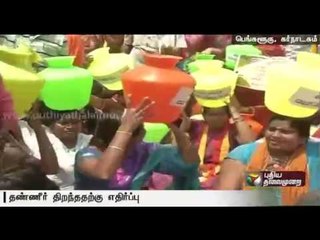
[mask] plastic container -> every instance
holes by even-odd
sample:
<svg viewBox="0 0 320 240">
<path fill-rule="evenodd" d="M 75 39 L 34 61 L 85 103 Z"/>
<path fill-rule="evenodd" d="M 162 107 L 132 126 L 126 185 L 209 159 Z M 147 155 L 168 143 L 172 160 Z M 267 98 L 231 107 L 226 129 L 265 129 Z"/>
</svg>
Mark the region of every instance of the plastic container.
<svg viewBox="0 0 320 240">
<path fill-rule="evenodd" d="M 213 60 L 215 57 L 215 55 L 213 54 L 200 53 L 196 53 L 195 58 L 197 60 Z"/>
<path fill-rule="evenodd" d="M 234 93 L 235 87 L 238 76 L 235 72 L 226 69 L 220 68 L 214 72 L 208 73 L 199 71 L 191 74 L 196 81 L 196 85 L 194 95 L 200 105 L 206 107 L 212 108 L 216 108 L 221 107 L 226 105 L 225 102 L 229 102 L 231 97 Z"/>
<path fill-rule="evenodd" d="M 44 79 L 36 74 L 11 65 L 5 63 L 0 61 L 0 73 L 3 78 L 5 87 L 8 92 L 10 92 L 14 102 L 15 111 L 20 117 L 24 116 L 26 112 L 30 110 L 33 103 L 37 98 L 39 96 L 40 92 L 44 85 Z"/>
<path fill-rule="evenodd" d="M 104 47 L 96 49 L 88 54 L 88 55 L 93 57 L 95 61 L 96 60 L 102 60 L 108 57 L 109 56 L 109 52 L 110 48 L 105 46 Z"/>
<path fill-rule="evenodd" d="M 315 53 L 305 52 L 299 52 L 297 55 L 297 62 L 300 66 L 301 65 L 308 67 L 317 68 L 319 69 L 320 67 L 320 55 Z"/>
<path fill-rule="evenodd" d="M 58 57 L 46 58 L 49 67 L 38 74 L 45 79 L 45 85 L 41 92 L 41 98 L 48 107 L 55 110 L 65 111 L 64 110 L 78 110 L 82 108 L 89 103 L 93 82 L 93 78 L 89 71 L 78 67 L 73 66 L 74 57 L 67 56 L 69 57 Z"/>
<path fill-rule="evenodd" d="M 146 133 L 144 139 L 145 142 L 156 143 L 160 143 L 163 138 L 167 135 L 170 130 L 168 126 L 166 124 L 158 123 L 144 123 L 144 127 L 146 131 Z"/>
<path fill-rule="evenodd" d="M 191 57 L 185 59 L 181 61 L 177 64 L 177 67 L 181 70 L 188 72 L 192 72 L 196 70 L 196 69 L 193 70 L 191 65 L 191 69 L 190 70 L 188 65 L 193 62 L 199 60 L 213 60 L 215 56 L 216 55 L 211 54 L 197 53 L 197 54 Z"/>
<path fill-rule="evenodd" d="M 149 109 L 145 116 L 145 121 L 153 123 L 170 123 L 178 119 L 186 103 L 192 94 L 195 84 L 195 80 L 188 74 L 181 71 L 175 67 L 177 63 L 182 58 L 174 56 L 151 54 L 145 54 L 145 64 L 123 74 L 122 77 L 122 81 L 125 95 L 132 94 L 132 105 L 137 106 L 144 97 L 148 97 L 153 101 L 155 101 L 155 105 Z"/>
<path fill-rule="evenodd" d="M 0 46 L 0 61 L 4 62 L 10 65 L 32 72 L 34 72 L 34 70 L 32 64 L 41 60 L 41 57 L 29 47 L 28 47 L 24 45 L 21 45 L 17 48 L 11 48 L 4 46 Z"/>
<path fill-rule="evenodd" d="M 270 66 L 267 71 L 267 80 L 265 96 L 265 105 L 273 112 L 290 117 L 301 118 L 309 117 L 316 113 L 320 105 L 320 81 L 319 83 L 320 75 L 320 70 L 317 68 L 308 67 L 296 63 L 281 64 Z"/>
<path fill-rule="evenodd" d="M 239 56 L 244 55 L 253 56 L 257 56 L 262 55 L 262 51 L 257 48 L 251 45 L 230 45 L 226 47 L 226 60 L 225 64 L 227 68 L 232 69 L 234 69 L 238 60 Z"/>
<path fill-rule="evenodd" d="M 215 72 L 217 68 L 222 68 L 224 64 L 224 62 L 219 60 L 197 60 L 188 64 L 188 69 L 190 73 L 193 73 L 199 71 L 207 73 L 214 72 Z"/>
<path fill-rule="evenodd" d="M 123 90 L 121 79 L 121 74 L 129 70 L 129 69 L 133 69 L 133 60 L 131 56 L 127 54 L 122 53 L 110 54 L 109 52 L 109 48 L 105 47 L 103 48 L 97 49 L 89 54 L 93 56 L 94 60 L 90 65 L 88 69 L 91 73 L 93 75 L 94 79 L 98 81 L 105 86 L 108 90 Z"/>
</svg>

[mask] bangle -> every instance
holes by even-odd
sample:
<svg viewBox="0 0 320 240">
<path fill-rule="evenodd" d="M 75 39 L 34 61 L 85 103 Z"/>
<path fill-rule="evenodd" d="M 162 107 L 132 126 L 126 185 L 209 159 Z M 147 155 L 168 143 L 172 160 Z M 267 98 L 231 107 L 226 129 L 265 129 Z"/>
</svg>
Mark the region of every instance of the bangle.
<svg viewBox="0 0 320 240">
<path fill-rule="evenodd" d="M 127 134 L 131 136 L 132 134 L 132 132 L 126 131 L 124 131 L 118 130 L 117 133 L 122 133 Z"/>
<path fill-rule="evenodd" d="M 124 149 L 120 148 L 121 147 L 113 146 L 112 145 L 107 147 L 110 148 L 118 150 L 122 152 L 124 152 Z"/>
</svg>

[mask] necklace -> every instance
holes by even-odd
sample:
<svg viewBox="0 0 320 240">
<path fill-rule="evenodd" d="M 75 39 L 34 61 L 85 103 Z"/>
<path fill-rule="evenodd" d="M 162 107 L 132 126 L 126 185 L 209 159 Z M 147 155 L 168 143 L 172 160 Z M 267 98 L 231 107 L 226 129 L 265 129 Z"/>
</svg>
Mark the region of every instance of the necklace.
<svg viewBox="0 0 320 240">
<path fill-rule="evenodd" d="M 276 170 L 281 171 L 288 170 L 288 168 L 292 160 L 293 159 L 287 156 L 279 158 L 281 157 L 278 157 L 268 156 L 267 158 L 266 165 L 265 169 L 268 170 Z"/>
</svg>

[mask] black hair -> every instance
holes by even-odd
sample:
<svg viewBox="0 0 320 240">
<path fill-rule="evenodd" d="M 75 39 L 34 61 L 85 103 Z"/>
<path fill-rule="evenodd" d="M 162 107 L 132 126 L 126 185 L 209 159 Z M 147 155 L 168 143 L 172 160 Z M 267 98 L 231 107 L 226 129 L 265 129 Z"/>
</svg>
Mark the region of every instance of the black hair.
<svg viewBox="0 0 320 240">
<path fill-rule="evenodd" d="M 309 138 L 310 134 L 311 122 L 310 117 L 309 119 L 305 118 L 294 118 L 276 114 L 275 115 L 274 114 L 269 122 L 269 125 L 272 121 L 276 120 L 285 121 L 289 121 L 290 123 L 290 127 L 296 129 L 300 137 L 307 138 Z"/>
<path fill-rule="evenodd" d="M 192 93 L 184 108 L 184 110 L 187 116 L 191 116 L 192 114 L 192 110 L 193 106 L 197 103 L 196 97 L 195 99 L 194 93 L 193 95 Z"/>
<path fill-rule="evenodd" d="M 121 124 L 121 120 L 123 113 L 124 112 L 118 111 L 114 111 L 116 112 L 102 113 L 101 115 L 98 119 L 96 127 L 94 134 L 94 138 L 92 142 L 94 144 L 98 144 L 101 145 L 97 147 L 99 147 L 103 145 L 105 147 L 109 145 L 116 133 Z M 132 136 L 134 137 L 138 135 L 143 127 L 143 125 L 142 125 L 136 129 L 133 133 Z"/>
<path fill-rule="evenodd" d="M 46 175 L 41 171 L 40 167 L 34 164 L 27 164 L 26 167 L 7 173 L 0 175 L 0 190 L 59 190 L 59 187 L 55 183 L 48 179 Z"/>
</svg>

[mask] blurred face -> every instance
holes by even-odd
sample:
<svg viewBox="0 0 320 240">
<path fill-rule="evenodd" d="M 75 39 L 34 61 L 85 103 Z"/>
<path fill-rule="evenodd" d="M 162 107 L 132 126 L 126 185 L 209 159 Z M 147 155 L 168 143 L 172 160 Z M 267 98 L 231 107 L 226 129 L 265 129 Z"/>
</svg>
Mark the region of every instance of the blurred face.
<svg viewBox="0 0 320 240">
<path fill-rule="evenodd" d="M 223 108 L 211 108 L 205 109 L 203 115 L 204 119 L 209 126 L 210 129 L 221 129 L 225 127 L 229 120 L 229 117 L 227 111 L 225 107 L 221 107 Z"/>
<path fill-rule="evenodd" d="M 290 126 L 290 122 L 286 120 L 273 120 L 269 125 L 265 133 L 265 137 L 268 145 L 269 150 L 275 150 L 279 151 L 288 152 L 288 153 L 293 152 L 300 146 L 305 143 L 305 138 L 300 137 L 297 130 L 293 128 Z"/>
<path fill-rule="evenodd" d="M 64 115 L 61 119 L 54 124 L 52 128 L 53 133 L 61 140 L 70 140 L 77 139 L 79 133 L 81 132 L 82 128 L 82 123 L 79 117 L 70 115 Z"/>
</svg>

